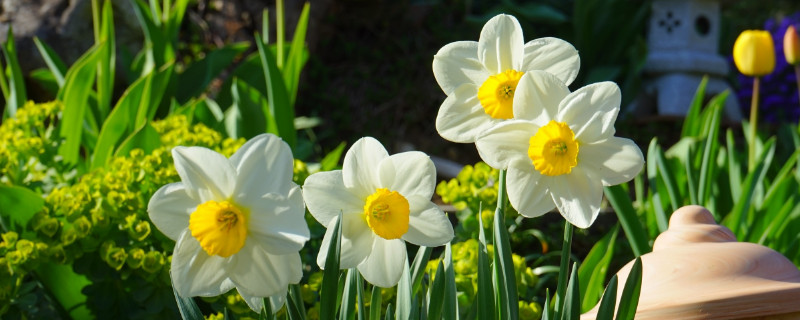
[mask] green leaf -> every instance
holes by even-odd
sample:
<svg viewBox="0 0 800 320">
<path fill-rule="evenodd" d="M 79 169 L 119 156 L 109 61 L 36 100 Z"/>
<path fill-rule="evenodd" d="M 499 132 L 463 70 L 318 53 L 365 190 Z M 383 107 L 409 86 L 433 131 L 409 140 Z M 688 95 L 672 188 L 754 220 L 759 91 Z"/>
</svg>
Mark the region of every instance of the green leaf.
<svg viewBox="0 0 800 320">
<path fill-rule="evenodd" d="M 339 264 L 341 236 L 342 235 L 341 218 L 341 212 L 333 224 L 334 232 L 326 255 L 326 259 L 320 293 L 320 319 L 334 319 L 336 314 L 337 306 L 337 299 L 339 288 L 338 284 L 339 272 Z"/>
<path fill-rule="evenodd" d="M 632 320 L 635 316 L 641 290 L 642 276 L 642 265 L 641 258 L 637 257 L 626 280 L 621 297 L 620 296 L 619 306 L 616 319 L 619 320 Z"/>
<path fill-rule="evenodd" d="M 66 265 L 51 263 L 41 263 L 36 269 L 36 273 L 40 282 L 49 290 L 61 306 L 68 311 L 69 315 L 74 319 L 88 319 L 92 318 L 91 314 L 86 305 L 86 297 L 82 292 L 83 288 L 91 283 L 85 276 L 75 273 L 70 265 Z M 203 319 L 202 316 L 198 319 Z"/>
<path fill-rule="evenodd" d="M 768 168 L 772 161 L 775 151 L 775 138 L 773 137 L 767 141 L 761 154 L 757 159 L 756 164 L 753 170 L 749 172 L 743 185 L 743 192 L 742 196 L 738 198 L 731 213 L 723 220 L 723 224 L 729 228 L 738 238 L 741 230 L 745 230 L 747 219 L 745 215 L 752 209 L 751 204 L 755 195 L 756 188 L 762 183 L 766 174 Z"/>
<path fill-rule="evenodd" d="M 714 97 L 709 103 L 707 110 L 711 115 L 707 126 L 709 129 L 705 142 L 702 160 L 700 170 L 698 197 L 698 204 L 705 205 L 708 198 L 711 192 L 711 182 L 715 173 L 714 166 L 716 163 L 716 156 L 719 149 L 718 135 L 724 103 L 728 96 L 728 90 Z"/>
<path fill-rule="evenodd" d="M 657 138 L 653 138 L 650 143 L 648 148 L 646 166 L 646 173 L 650 189 L 652 193 L 651 199 L 658 229 L 661 233 L 666 230 L 668 226 L 668 219 L 663 207 L 661 200 L 661 195 L 659 182 L 657 154 L 660 148 L 657 142 Z M 587 303 L 587 299 L 582 300 L 584 304 L 583 306 L 584 310 Z M 581 279 L 586 279 L 586 277 L 582 275 Z M 581 292 L 586 292 L 584 287 Z M 595 301 L 590 302 L 594 303 Z"/>
<path fill-rule="evenodd" d="M 96 45 L 99 46 L 96 89 L 97 99 L 96 112 L 99 122 L 103 122 L 110 112 L 112 97 L 114 88 L 114 84 L 116 60 L 116 49 L 114 31 L 114 21 L 111 1 L 105 0 L 103 3 L 99 37 L 96 41 Z M 93 0 L 93 7 L 97 2 Z"/>
<path fill-rule="evenodd" d="M 265 50 L 264 45 L 261 41 L 256 41 L 261 62 L 267 85 L 267 95 L 269 108 L 277 126 L 278 135 L 293 149 L 296 142 L 296 132 L 294 126 L 294 108 L 289 99 L 286 87 L 277 65 L 275 59 L 269 50 Z M 278 47 L 278 53 L 280 54 L 282 48 Z"/>
<path fill-rule="evenodd" d="M 496 313 L 502 319 L 517 319 L 519 314 L 518 309 L 518 297 L 513 260 L 508 237 L 508 231 L 504 222 L 506 201 L 505 194 L 506 190 L 505 181 L 506 170 L 501 170 L 500 174 L 498 192 L 498 202 L 494 217 L 493 230 L 494 257 L 493 270 L 493 283 L 496 289 L 495 295 Z"/>
<path fill-rule="evenodd" d="M 443 306 L 445 298 L 445 288 L 446 284 L 445 273 L 445 268 L 443 263 L 440 259 L 436 272 L 430 293 L 430 299 L 428 307 L 428 312 L 427 316 L 429 320 L 438 320 L 442 318 Z"/>
<path fill-rule="evenodd" d="M 414 259 L 412 263 L 411 268 L 412 289 L 411 291 L 412 295 L 416 295 L 420 290 L 422 282 L 423 277 L 425 274 L 425 269 L 430 258 L 432 248 L 423 246 L 420 246 Z"/>
<path fill-rule="evenodd" d="M 476 301 L 481 303 L 476 303 L 478 319 L 492 319 L 495 314 L 495 309 L 494 288 L 492 284 L 492 272 L 489 264 L 489 260 L 484 231 L 484 227 L 481 219 L 477 219 L 479 224 L 479 240 L 478 261 L 477 290 Z"/>
<path fill-rule="evenodd" d="M 369 311 L 370 316 L 369 319 L 372 320 L 380 320 L 381 316 L 381 310 L 382 298 L 381 291 L 380 287 L 374 286 L 371 295 L 371 299 Z"/>
<path fill-rule="evenodd" d="M 63 61 L 53 49 L 45 43 L 41 41 L 38 37 L 34 37 L 33 40 L 40 54 L 43 58 L 48 68 L 52 73 L 54 77 L 58 84 L 59 88 L 63 86 L 65 82 L 64 74 L 68 71 L 65 63 Z"/>
<path fill-rule="evenodd" d="M 46 93 L 52 96 L 56 95 L 59 89 L 59 85 L 55 77 L 51 71 L 47 69 L 42 68 L 31 71 L 28 75 L 30 79 L 34 80 Z"/>
<path fill-rule="evenodd" d="M 0 232 L 13 231 L 21 234 L 26 231 L 29 220 L 44 207 L 44 200 L 41 195 L 27 188 L 16 186 L 7 186 L 0 183 L 0 224 L 3 228 Z"/>
<path fill-rule="evenodd" d="M 566 290 L 568 283 L 569 263 L 570 259 L 573 230 L 573 226 L 570 222 L 565 220 L 564 223 L 563 242 L 563 246 L 561 251 L 556 294 L 555 303 L 555 309 L 554 318 L 559 319 L 563 319 L 564 309 L 561 307 L 565 305 Z"/>
<path fill-rule="evenodd" d="M 546 289 L 545 297 L 545 301 L 542 307 L 543 307 L 542 317 L 541 320 L 554 320 L 555 318 L 553 313 L 553 309 L 551 307 L 551 303 L 549 291 L 549 287 L 548 289 Z"/>
<path fill-rule="evenodd" d="M 308 58 L 308 52 L 305 45 L 305 41 L 307 29 L 310 7 L 310 3 L 306 2 L 303 8 L 294 32 L 286 63 L 282 69 L 283 78 L 287 88 L 287 92 L 290 99 L 291 105 L 295 104 L 299 81 L 300 74 Z"/>
<path fill-rule="evenodd" d="M 615 274 L 611 279 L 604 293 L 597 312 L 597 320 L 612 320 L 614 317 L 614 315 L 616 304 L 617 289 L 618 283 L 617 275 Z"/>
<path fill-rule="evenodd" d="M 655 151 L 655 158 L 658 169 L 659 176 L 664 183 L 670 202 L 671 209 L 673 212 L 683 205 L 679 197 L 680 193 L 676 180 L 676 176 L 674 174 L 665 157 L 663 150 L 659 146 Z"/>
<path fill-rule="evenodd" d="M 630 199 L 624 189 L 619 185 L 605 187 L 604 192 L 606 196 L 616 213 L 622 227 L 630 243 L 635 256 L 640 256 L 651 251 L 649 244 L 649 240 L 646 232 L 642 226 Z"/>
<path fill-rule="evenodd" d="M 736 151 L 735 140 L 733 136 L 733 132 L 731 129 L 727 129 L 726 134 L 726 143 L 727 152 L 729 185 L 730 187 L 732 199 L 737 199 L 741 196 L 742 180 L 741 175 L 742 169 L 742 165 L 740 161 L 737 157 Z"/>
<path fill-rule="evenodd" d="M 233 138 L 243 137 L 248 139 L 265 132 L 277 134 L 274 125 L 270 127 L 270 123 L 274 123 L 274 119 L 266 106 L 267 101 L 258 90 L 241 81 L 235 80 L 231 88 L 234 102 L 225 115 L 225 125 L 228 135 Z"/>
<path fill-rule="evenodd" d="M 126 139 L 122 143 L 115 153 L 114 157 L 126 156 L 134 149 L 142 149 L 145 154 L 149 154 L 154 150 L 161 147 L 160 135 L 150 123 L 145 123 L 144 125 L 135 131 Z"/>
<path fill-rule="evenodd" d="M 63 116 L 61 121 L 60 136 L 65 139 L 59 148 L 59 154 L 63 157 L 65 162 L 75 165 L 78 161 L 82 135 L 84 130 L 84 120 L 88 104 L 88 100 L 94 83 L 96 66 L 98 62 L 98 47 L 94 46 L 80 58 L 73 65 L 68 71 L 65 80 L 65 84 L 59 92 L 59 100 L 64 102 Z"/>
<path fill-rule="evenodd" d="M 205 57 L 193 63 L 182 73 L 178 75 L 177 88 L 175 95 L 179 103 L 185 103 L 190 99 L 199 95 L 205 91 L 210 83 L 221 74 L 220 73 L 231 65 L 236 57 L 246 51 L 249 47 L 249 43 L 239 43 L 235 44 L 231 44 L 207 53 Z"/>
<path fill-rule="evenodd" d="M 395 316 L 395 320 L 407 320 L 411 319 L 413 300 L 412 302 L 411 281 L 407 258 L 406 257 L 403 267 L 403 271 L 397 287 L 396 298 L 396 304 L 397 308 Z"/>
<path fill-rule="evenodd" d="M 447 243 L 445 247 L 444 259 L 445 277 L 445 281 L 444 298 L 442 316 L 445 319 L 451 319 L 458 320 L 459 318 L 457 299 L 457 294 L 454 269 L 452 259 L 452 251 L 451 244 Z M 484 258 L 486 257 L 486 253 L 484 251 Z M 488 264 L 485 268 L 488 269 Z"/>
<path fill-rule="evenodd" d="M 355 282 L 357 283 L 357 310 L 358 320 L 365 320 L 367 316 L 365 309 L 365 304 L 364 285 L 362 276 L 359 272 L 355 272 L 354 278 L 356 278 Z"/>
<path fill-rule="evenodd" d="M 608 268 L 615 251 L 616 238 L 620 227 L 617 225 L 594 245 L 584 260 L 578 271 L 580 282 L 580 291 L 583 295 L 581 301 L 581 311 L 585 312 L 591 309 L 601 297 L 603 290 L 603 283 L 605 280 Z"/>
<path fill-rule="evenodd" d="M 299 284 L 291 284 L 289 287 L 288 297 L 286 306 L 288 315 L 290 320 L 306 320 L 306 312 L 304 304 L 302 297 L 301 289 Z"/>
<path fill-rule="evenodd" d="M 356 275 L 359 272 L 354 268 L 348 269 L 341 301 L 341 308 L 339 316 L 339 320 L 354 320 L 355 316 L 356 308 L 355 304 L 357 299 L 356 295 L 357 293 L 357 288 L 359 284 Z"/>
<path fill-rule="evenodd" d="M 346 145 L 346 142 L 341 142 L 335 149 L 324 156 L 324 157 L 320 162 L 320 171 L 328 171 L 336 169 L 338 166 L 339 161 Z"/>
<path fill-rule="evenodd" d="M 15 41 L 13 34 L 13 29 L 9 24 L 7 35 L 7 39 L 1 48 L 7 64 L 8 74 L 8 96 L 5 97 L 6 103 L 3 118 L 14 117 L 17 110 L 23 106 L 27 100 L 26 90 L 23 73 L 19 64 Z"/>
<path fill-rule="evenodd" d="M 578 320 L 580 316 L 581 304 L 581 299 L 578 270 L 578 265 L 576 261 L 573 266 L 566 292 L 562 319 L 574 320 Z"/>
<path fill-rule="evenodd" d="M 702 124 L 700 122 L 700 110 L 702 107 L 703 100 L 705 97 L 705 91 L 709 77 L 704 76 L 699 85 L 693 99 L 684 121 L 681 133 L 681 137 L 695 137 L 699 136 Z"/>
</svg>

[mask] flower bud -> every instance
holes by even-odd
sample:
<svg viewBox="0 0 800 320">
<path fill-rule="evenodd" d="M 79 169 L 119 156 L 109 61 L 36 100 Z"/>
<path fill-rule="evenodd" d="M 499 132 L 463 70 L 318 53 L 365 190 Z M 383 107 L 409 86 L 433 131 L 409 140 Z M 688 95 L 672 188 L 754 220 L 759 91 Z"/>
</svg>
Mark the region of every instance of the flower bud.
<svg viewBox="0 0 800 320">
<path fill-rule="evenodd" d="M 158 251 L 148 251 L 145 256 L 141 268 L 145 271 L 149 273 L 155 273 L 159 271 L 165 263 L 163 254 Z"/>
<path fill-rule="evenodd" d="M 739 71 L 744 75 L 757 77 L 766 75 L 772 72 L 775 66 L 775 57 L 773 40 L 769 32 L 762 30 L 744 30 L 735 41 L 733 51 L 733 55 L 735 64 Z"/>
<path fill-rule="evenodd" d="M 18 234 L 15 232 L 11 231 L 6 233 L 5 233 L 1 236 L 5 246 L 8 248 L 11 248 L 15 246 L 16 242 L 18 239 Z"/>
<path fill-rule="evenodd" d="M 105 256 L 107 264 L 114 269 L 118 271 L 122 268 L 127 259 L 128 254 L 125 252 L 124 248 L 116 247 L 111 247 L 108 251 L 106 256 Z"/>
<path fill-rule="evenodd" d="M 783 43 L 783 47 L 785 58 L 788 63 L 792 65 L 797 65 L 800 61 L 800 38 L 796 29 L 792 24 L 787 29 L 784 35 Z"/>
<path fill-rule="evenodd" d="M 151 230 L 150 223 L 146 221 L 138 221 L 131 225 L 128 229 L 128 233 L 131 238 L 137 241 L 143 241 L 150 234 Z"/>
<path fill-rule="evenodd" d="M 51 217 L 43 217 L 39 222 L 34 228 L 36 231 L 40 231 L 45 235 L 49 237 L 53 237 L 58 231 L 61 223 L 58 219 Z"/>
<path fill-rule="evenodd" d="M 75 242 L 78 238 L 78 232 L 73 228 L 72 228 L 64 230 L 65 231 L 61 233 L 61 242 L 63 246 L 68 246 Z"/>
<path fill-rule="evenodd" d="M 91 231 L 92 224 L 86 216 L 81 216 L 73 222 L 72 221 L 73 226 L 80 238 L 87 236 L 88 236 Z"/>
<path fill-rule="evenodd" d="M 126 262 L 131 269 L 136 269 L 140 268 L 143 263 L 144 257 L 145 257 L 145 253 L 143 249 L 139 248 L 135 248 L 135 249 L 130 250 Z"/>
</svg>

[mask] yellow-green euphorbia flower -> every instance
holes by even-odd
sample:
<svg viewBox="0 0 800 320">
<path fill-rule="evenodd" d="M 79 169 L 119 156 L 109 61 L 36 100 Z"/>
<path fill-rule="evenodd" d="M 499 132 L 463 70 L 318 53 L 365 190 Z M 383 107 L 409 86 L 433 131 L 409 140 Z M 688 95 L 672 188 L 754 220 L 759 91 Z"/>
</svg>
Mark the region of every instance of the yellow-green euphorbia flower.
<svg viewBox="0 0 800 320">
<path fill-rule="evenodd" d="M 515 119 L 504 122 L 480 134 L 475 143 L 482 159 L 496 169 L 507 169 L 507 190 L 510 203 L 524 217 L 537 217 L 557 208 L 564 218 L 579 228 L 587 228 L 592 224 L 599 212 L 604 186 L 616 185 L 631 180 L 639 173 L 643 165 L 643 154 L 633 141 L 615 136 L 614 124 L 619 110 L 621 95 L 618 86 L 612 82 L 595 83 L 570 93 L 564 84 L 552 75 L 541 71 L 535 71 L 524 74 L 519 83 L 518 94 L 515 98 Z M 516 105 L 536 104 L 541 106 L 541 112 L 534 112 L 529 108 L 520 108 L 518 113 Z"/>
<path fill-rule="evenodd" d="M 229 159 L 218 153 L 204 147 L 175 147 L 172 151 L 175 167 L 182 181 L 163 186 L 151 198 L 148 207 L 149 216 L 158 229 L 168 237 L 177 241 L 172 258 L 170 274 L 177 293 L 182 297 L 220 295 L 235 287 L 251 308 L 258 313 L 263 308 L 262 298 L 269 296 L 274 312 L 284 303 L 289 283 L 298 283 L 302 277 L 302 264 L 299 251 L 309 238 L 309 230 L 304 218 L 305 208 L 300 187 L 292 182 L 293 168 L 293 157 L 289 146 L 279 138 L 270 134 L 262 134 L 249 140 Z"/>
<path fill-rule="evenodd" d="M 785 58 L 788 63 L 792 65 L 797 65 L 800 61 L 800 38 L 796 29 L 792 24 L 787 29 L 784 35 L 783 44 Z"/>
<path fill-rule="evenodd" d="M 762 30 L 744 30 L 738 37 L 735 42 L 733 50 L 733 54 L 735 65 L 743 75 L 757 77 L 766 75 L 772 72 L 775 66 L 775 57 L 773 40 L 769 32 Z"/>
<path fill-rule="evenodd" d="M 492 18 L 484 25 L 478 42 L 472 41 L 457 41 L 444 46 L 435 54 L 433 62 L 433 72 L 438 84 L 448 96 L 439 109 L 436 121 L 436 129 L 442 137 L 453 142 L 472 143 L 480 132 L 500 122 L 512 118 L 513 103 L 517 85 L 523 74 L 533 70 L 542 70 L 553 74 L 568 86 L 576 78 L 581 62 L 577 50 L 570 44 L 558 38 L 541 38 L 524 43 L 522 30 L 517 19 L 509 15 L 501 14 Z"/>
<path fill-rule="evenodd" d="M 309 210 L 313 217 L 327 228 L 317 258 L 318 266 L 324 268 L 330 243 L 335 231 L 334 226 L 340 213 L 342 214 L 342 231 L 340 269 L 357 268 L 366 280 L 376 286 L 387 288 L 398 284 L 406 259 L 406 241 L 421 246 L 441 246 L 451 241 L 454 235 L 452 225 L 442 210 L 431 201 L 436 183 L 435 167 L 429 157 L 422 152 L 414 151 L 390 155 L 375 138 L 365 137 L 354 143 L 345 156 L 342 170 L 315 173 L 307 178 L 303 187 L 303 195 Z"/>
</svg>

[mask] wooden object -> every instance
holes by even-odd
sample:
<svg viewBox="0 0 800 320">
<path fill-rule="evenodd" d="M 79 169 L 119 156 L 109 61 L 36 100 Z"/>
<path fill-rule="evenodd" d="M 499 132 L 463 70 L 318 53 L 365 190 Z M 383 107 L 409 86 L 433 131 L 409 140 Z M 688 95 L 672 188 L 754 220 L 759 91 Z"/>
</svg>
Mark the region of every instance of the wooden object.
<svg viewBox="0 0 800 320">
<path fill-rule="evenodd" d="M 800 319 L 800 269 L 779 253 L 766 247 L 751 243 L 739 242 L 728 228 L 716 224 L 709 211 L 699 206 L 686 206 L 677 210 L 670 219 L 669 228 L 656 239 L 653 251 L 642 256 L 643 272 L 641 295 L 635 319 Z M 617 301 L 632 266 L 633 261 L 622 268 L 617 274 L 619 281 Z M 581 319 L 595 319 L 597 307 L 581 316 Z"/>
</svg>

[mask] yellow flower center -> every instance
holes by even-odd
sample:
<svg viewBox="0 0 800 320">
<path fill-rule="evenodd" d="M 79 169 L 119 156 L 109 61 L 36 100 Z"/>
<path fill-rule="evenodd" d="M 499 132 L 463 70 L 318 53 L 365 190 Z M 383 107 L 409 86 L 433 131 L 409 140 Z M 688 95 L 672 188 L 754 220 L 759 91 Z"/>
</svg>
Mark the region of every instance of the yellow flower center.
<svg viewBox="0 0 800 320">
<path fill-rule="evenodd" d="M 196 210 L 190 215 L 189 228 L 193 237 L 197 239 L 204 251 L 210 255 L 217 255 L 226 258 L 236 253 L 244 246 L 247 235 L 247 218 L 246 213 L 242 209 L 227 201 L 218 202 L 213 200 L 210 200 L 198 206 Z"/>
<path fill-rule="evenodd" d="M 517 85 L 524 72 L 520 72 L 512 69 L 500 73 L 489 77 L 481 86 L 478 91 L 478 98 L 484 109 L 485 113 L 496 119 L 509 119 L 513 117 L 513 100 Z"/>
<path fill-rule="evenodd" d="M 548 124 L 538 129 L 535 135 L 530 138 L 528 155 L 537 171 L 544 175 L 551 176 L 555 176 L 570 173 L 572 168 L 577 165 L 577 157 L 579 149 L 579 145 L 574 136 L 574 132 L 564 123 L 551 120 Z"/>
<path fill-rule="evenodd" d="M 377 235 L 385 239 L 398 239 L 408 231 L 409 225 L 409 204 L 406 198 L 396 191 L 390 191 L 384 188 L 380 188 L 367 198 L 364 208 L 364 213 L 367 224 L 373 231 Z"/>
</svg>

